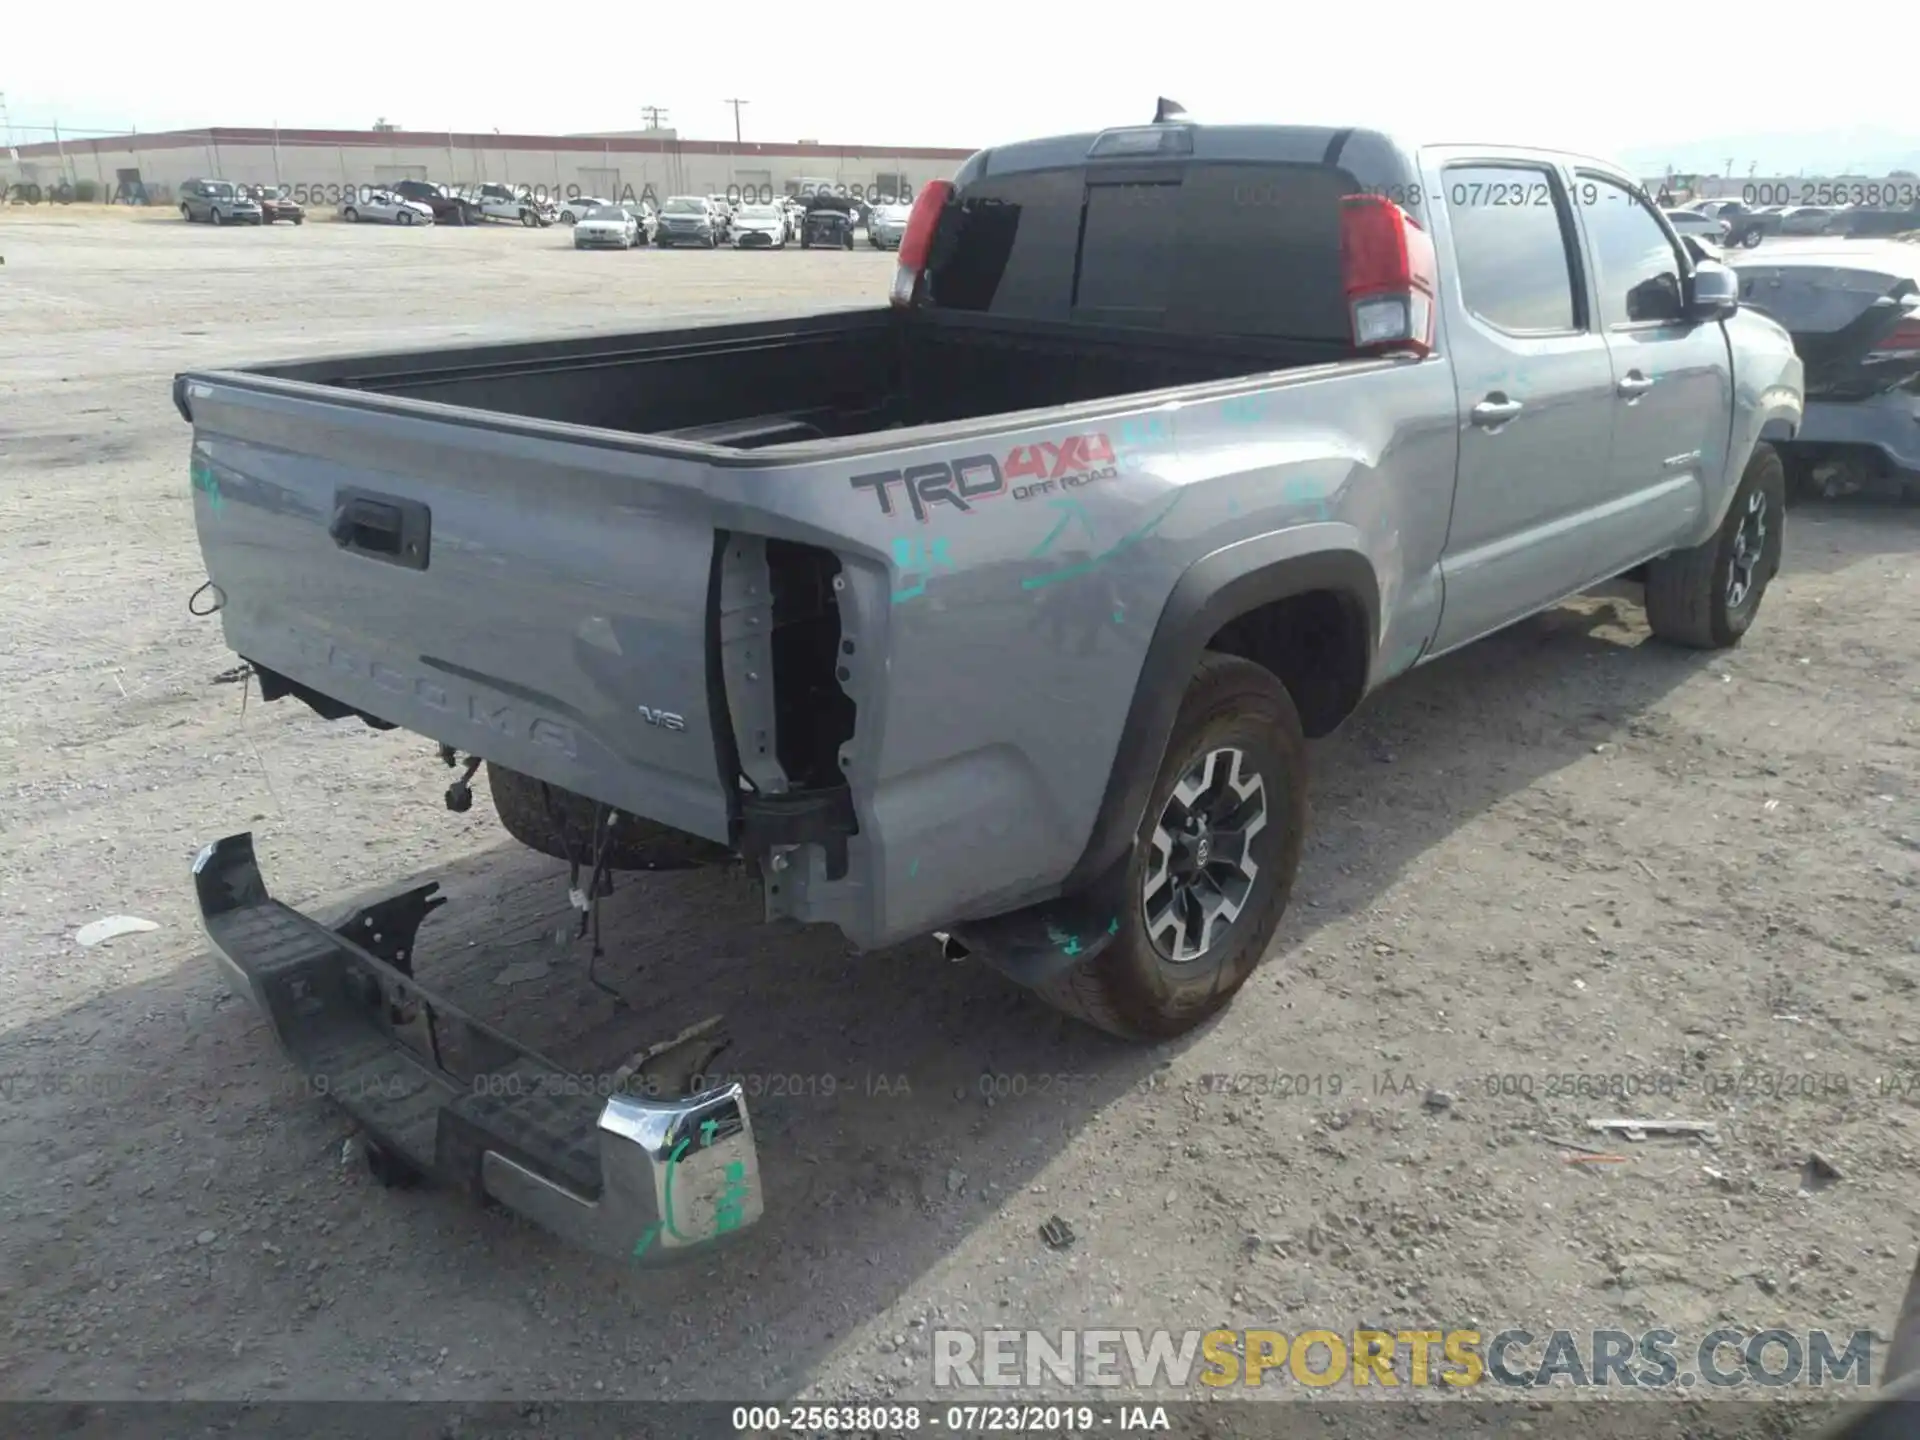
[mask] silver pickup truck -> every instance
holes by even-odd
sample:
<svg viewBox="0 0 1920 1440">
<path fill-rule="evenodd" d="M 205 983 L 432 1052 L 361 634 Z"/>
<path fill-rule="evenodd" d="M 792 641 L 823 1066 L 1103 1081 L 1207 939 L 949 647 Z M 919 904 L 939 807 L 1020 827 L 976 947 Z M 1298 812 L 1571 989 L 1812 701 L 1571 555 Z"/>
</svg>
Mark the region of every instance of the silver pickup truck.
<svg viewBox="0 0 1920 1440">
<path fill-rule="evenodd" d="M 1307 740 L 1331 733 L 1376 685 L 1603 580 L 1641 578 L 1653 632 L 1688 647 L 1738 644 L 1780 562 L 1783 470 L 1769 443 L 1799 426 L 1803 370 L 1783 329 L 1741 308 L 1731 273 L 1686 244 L 1623 171 L 1588 157 L 1492 146 L 1413 147 L 1367 129 L 1198 125 L 1174 118 L 984 150 L 917 199 L 888 305 L 798 318 L 278 364 L 180 375 L 174 398 L 191 425 L 197 529 L 225 635 L 271 698 L 420 734 L 488 769 L 492 801 L 511 834 L 592 874 L 572 892 L 590 906 L 607 872 L 744 856 L 763 878 L 767 917 L 833 922 L 860 948 L 936 933 L 1075 1016 L 1131 1038 L 1178 1035 L 1225 1005 L 1264 954 L 1289 897 L 1307 820 Z M 602 1249 L 654 1258 L 739 1228 L 759 1212 L 749 1127 L 738 1092 L 573 1098 L 585 1086 L 465 1084 L 400 1032 L 452 1010 L 415 986 L 408 957 L 431 886 L 331 931 L 270 900 L 245 834 L 209 845 L 195 868 L 212 944 L 302 1064 L 405 1077 L 403 1101 L 357 1078 L 331 1084 L 402 1167 L 447 1174 Z M 560 1068 L 485 1030 L 486 1076 Z"/>
</svg>

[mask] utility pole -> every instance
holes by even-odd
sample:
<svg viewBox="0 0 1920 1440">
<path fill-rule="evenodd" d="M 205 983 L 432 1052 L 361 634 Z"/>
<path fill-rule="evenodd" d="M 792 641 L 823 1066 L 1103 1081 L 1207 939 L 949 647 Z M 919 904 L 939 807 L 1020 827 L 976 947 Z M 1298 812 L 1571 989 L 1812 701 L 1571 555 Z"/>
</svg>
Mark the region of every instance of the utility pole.
<svg viewBox="0 0 1920 1440">
<path fill-rule="evenodd" d="M 650 130 L 658 130 L 664 127 L 664 123 L 668 117 L 667 111 L 659 107 L 651 106 L 641 106 L 640 110 L 646 121 L 646 128 Z"/>
<path fill-rule="evenodd" d="M 743 99 L 727 99 L 722 102 L 733 107 L 735 123 L 737 144 L 742 142 L 740 110 L 742 106 L 751 102 Z"/>
</svg>

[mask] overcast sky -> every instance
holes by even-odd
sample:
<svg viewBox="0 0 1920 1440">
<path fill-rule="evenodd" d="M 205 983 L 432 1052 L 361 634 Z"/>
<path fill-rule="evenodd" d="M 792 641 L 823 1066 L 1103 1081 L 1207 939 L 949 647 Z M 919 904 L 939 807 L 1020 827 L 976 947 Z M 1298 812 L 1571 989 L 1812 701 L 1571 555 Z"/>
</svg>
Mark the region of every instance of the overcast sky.
<svg viewBox="0 0 1920 1440">
<path fill-rule="evenodd" d="M 1745 8 L 1377 0 L 1299 7 L 1246 0 L 1135 0 L 1121 7 L 964 0 L 922 7 L 829 0 L 450 5 L 443 0 L 344 0 L 276 9 L 252 0 L 194 0 L 190 5 L 90 5 L 78 13 L 44 0 L 14 0 L 0 39 L 0 82 L 18 142 L 47 139 L 55 122 L 67 133 L 277 124 L 291 128 L 367 128 L 380 116 L 412 129 L 552 133 L 642 128 L 642 105 L 662 106 L 684 138 L 732 138 L 731 97 L 744 98 L 744 139 L 975 147 L 1017 137 L 1149 120 L 1156 94 L 1174 96 L 1200 119 L 1371 124 L 1420 140 L 1514 140 L 1619 155 L 1727 133 L 1832 130 L 1838 123 L 1915 134 L 1911 69 L 1898 59 L 1912 20 L 1912 0 L 1863 0 L 1778 11 Z"/>
</svg>

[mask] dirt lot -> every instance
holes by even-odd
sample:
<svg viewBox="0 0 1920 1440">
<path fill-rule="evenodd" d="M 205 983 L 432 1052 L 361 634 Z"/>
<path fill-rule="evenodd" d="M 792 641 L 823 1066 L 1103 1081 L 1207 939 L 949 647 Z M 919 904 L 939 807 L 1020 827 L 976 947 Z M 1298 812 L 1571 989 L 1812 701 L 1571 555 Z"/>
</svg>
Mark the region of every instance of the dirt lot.
<svg viewBox="0 0 1920 1440">
<path fill-rule="evenodd" d="M 384 1192 L 341 1156 L 349 1122 L 303 1089 L 254 1017 L 215 977 L 196 930 L 187 868 L 202 842 L 250 826 L 281 898 L 323 909 L 416 875 L 442 876 L 454 902 L 422 932 L 425 976 L 539 1042 L 584 1035 L 575 1053 L 616 1054 L 639 1036 L 585 980 L 583 948 L 555 941 L 567 918 L 563 867 L 507 842 L 485 803 L 450 816 L 431 745 L 241 698 L 216 624 L 186 614 L 201 573 L 170 376 L 182 366 L 878 296 L 888 255 L 571 252 L 564 232 L 281 227 L 264 232 L 14 212 L 0 222 L 0 942 L 7 973 L 0 1052 L 0 1390 L 22 1397 L 714 1397 L 930 1393 L 934 1326 L 1529 1326 L 1888 1328 L 1920 1234 L 1920 810 L 1920 512 L 1841 503 L 1793 511 L 1786 567 L 1748 644 L 1716 657 L 1654 645 L 1630 600 L 1584 599 L 1413 674 L 1315 752 L 1314 826 L 1293 908 L 1270 960 L 1222 1021 L 1182 1045 L 1138 1051 L 1083 1031 L 928 941 L 860 958 L 833 934 L 759 929 L 753 887 L 730 873 L 624 879 L 610 909 L 608 979 L 663 1006 L 662 1024 L 727 1010 L 739 1069 L 800 1080 L 756 1106 L 769 1213 L 756 1238 L 724 1259 L 658 1275 L 624 1272 L 448 1194 Z M 1609 1112 L 1718 1120 L 1720 1143 L 1618 1141 L 1625 1163 L 1573 1163 L 1550 1142 Z M 83 950 L 76 929 L 119 912 L 161 927 Z M 1060 1253 L 1036 1234 L 1056 1214 L 1079 1236 Z M 1816 1149 L 1842 1178 L 1802 1183 Z"/>
</svg>

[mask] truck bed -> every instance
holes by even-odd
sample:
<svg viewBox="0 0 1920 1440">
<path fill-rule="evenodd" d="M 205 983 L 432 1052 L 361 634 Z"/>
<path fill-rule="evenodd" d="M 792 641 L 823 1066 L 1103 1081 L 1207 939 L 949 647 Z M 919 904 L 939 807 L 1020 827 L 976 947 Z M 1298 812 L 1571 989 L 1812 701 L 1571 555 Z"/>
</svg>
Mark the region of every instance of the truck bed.
<svg viewBox="0 0 1920 1440">
<path fill-rule="evenodd" d="M 743 451 L 848 438 L 1079 403 L 1341 359 L 1338 349 L 1294 341 L 1187 336 L 1047 325 L 957 314 L 909 317 L 885 307 L 692 329 L 599 334 L 554 341 L 412 351 L 251 367 L 242 374 Z"/>
</svg>

